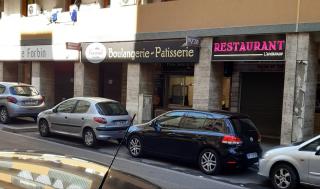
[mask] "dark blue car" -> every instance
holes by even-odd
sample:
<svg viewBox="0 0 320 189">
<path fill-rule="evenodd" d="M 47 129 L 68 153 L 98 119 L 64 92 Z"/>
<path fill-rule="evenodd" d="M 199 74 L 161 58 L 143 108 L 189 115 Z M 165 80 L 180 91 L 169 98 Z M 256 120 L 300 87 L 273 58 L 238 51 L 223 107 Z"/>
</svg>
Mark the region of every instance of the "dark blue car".
<svg viewBox="0 0 320 189">
<path fill-rule="evenodd" d="M 200 169 L 207 174 L 218 174 L 223 166 L 228 165 L 245 168 L 257 162 L 262 152 L 260 145 L 260 134 L 252 121 L 246 115 L 224 111 L 211 111 L 211 112 L 191 110 L 178 110 L 171 111 L 161 115 L 147 123 L 133 126 L 129 130 L 127 141 L 127 146 L 130 154 L 134 157 L 140 157 L 144 154 L 150 153 L 180 160 L 198 163 Z"/>
</svg>

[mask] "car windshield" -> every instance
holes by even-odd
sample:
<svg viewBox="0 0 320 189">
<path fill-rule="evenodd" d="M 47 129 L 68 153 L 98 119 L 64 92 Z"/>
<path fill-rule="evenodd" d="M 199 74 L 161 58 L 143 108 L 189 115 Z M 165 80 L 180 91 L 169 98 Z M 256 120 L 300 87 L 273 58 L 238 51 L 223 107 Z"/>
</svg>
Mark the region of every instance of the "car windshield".
<svg viewBox="0 0 320 189">
<path fill-rule="evenodd" d="M 10 93 L 14 95 L 23 96 L 35 96 L 39 95 L 39 93 L 35 87 L 29 86 L 13 86 L 15 87 L 10 87 Z"/>
<path fill-rule="evenodd" d="M 96 106 L 99 113 L 99 114 L 104 115 L 110 116 L 121 115 L 128 115 L 128 112 L 126 110 L 120 103 L 116 102 L 99 102 L 101 103 L 97 103 Z"/>
</svg>

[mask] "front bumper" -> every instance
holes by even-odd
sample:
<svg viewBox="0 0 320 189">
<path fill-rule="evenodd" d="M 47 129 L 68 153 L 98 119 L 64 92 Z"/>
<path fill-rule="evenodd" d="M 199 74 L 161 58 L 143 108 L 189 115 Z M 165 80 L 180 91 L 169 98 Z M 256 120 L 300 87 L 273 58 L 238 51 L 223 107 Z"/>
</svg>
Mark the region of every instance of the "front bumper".
<svg viewBox="0 0 320 189">
<path fill-rule="evenodd" d="M 269 173 L 270 167 L 269 167 L 266 159 L 261 158 L 259 161 L 259 168 L 258 175 L 265 177 L 269 177 Z"/>
</svg>

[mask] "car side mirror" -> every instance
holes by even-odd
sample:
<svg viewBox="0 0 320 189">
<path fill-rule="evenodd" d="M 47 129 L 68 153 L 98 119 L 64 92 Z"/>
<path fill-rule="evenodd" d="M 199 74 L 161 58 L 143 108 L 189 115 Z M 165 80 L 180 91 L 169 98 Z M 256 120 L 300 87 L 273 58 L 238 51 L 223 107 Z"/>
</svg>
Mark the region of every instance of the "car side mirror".
<svg viewBox="0 0 320 189">
<path fill-rule="evenodd" d="M 157 120 L 156 120 L 152 122 L 150 126 L 154 128 L 156 130 L 154 131 L 160 132 L 161 130 L 161 126 Z"/>
<path fill-rule="evenodd" d="M 52 110 L 53 113 L 57 113 L 57 108 L 55 108 L 53 109 Z"/>
<path fill-rule="evenodd" d="M 320 146 L 317 146 L 315 155 L 320 155 Z"/>
</svg>

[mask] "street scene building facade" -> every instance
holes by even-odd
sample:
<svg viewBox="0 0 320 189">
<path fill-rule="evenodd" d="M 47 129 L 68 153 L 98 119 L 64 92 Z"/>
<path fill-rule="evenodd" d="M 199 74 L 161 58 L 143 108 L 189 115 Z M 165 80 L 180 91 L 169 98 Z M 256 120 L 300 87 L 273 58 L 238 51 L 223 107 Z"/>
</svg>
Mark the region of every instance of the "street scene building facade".
<svg viewBox="0 0 320 189">
<path fill-rule="evenodd" d="M 52 107 L 63 100 L 75 96 L 98 96 L 113 99 L 122 103 L 131 115 L 137 114 L 136 122 L 145 122 L 160 114 L 172 109 L 226 110 L 248 114 L 256 124 L 263 138 L 277 139 L 282 145 L 306 139 L 320 132 L 320 93 L 318 72 L 319 50 L 320 13 L 315 7 L 320 7 L 320 2 L 313 0 L 258 1 L 254 0 L 235 1 L 201 0 L 177 0 L 173 1 L 149 0 L 133 1 L 119 0 L 81 1 L 59 0 L 51 1 L 1 0 L 0 5 L 1 16 L 0 23 L 0 81 L 7 81 L 28 83 L 36 86 L 45 97 L 48 106 Z"/>
</svg>

